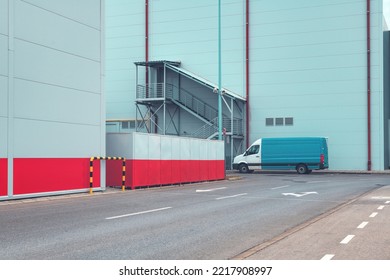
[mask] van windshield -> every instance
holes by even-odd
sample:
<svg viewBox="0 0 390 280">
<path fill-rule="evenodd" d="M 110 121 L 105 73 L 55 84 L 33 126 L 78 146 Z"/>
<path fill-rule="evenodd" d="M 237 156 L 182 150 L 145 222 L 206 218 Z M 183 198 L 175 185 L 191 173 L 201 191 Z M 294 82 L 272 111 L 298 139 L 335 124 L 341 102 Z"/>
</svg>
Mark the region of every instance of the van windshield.
<svg viewBox="0 0 390 280">
<path fill-rule="evenodd" d="M 257 145 L 254 145 L 252 146 L 247 150 L 246 155 L 248 155 L 257 154 L 259 151 L 259 147 L 261 146 Z"/>
</svg>

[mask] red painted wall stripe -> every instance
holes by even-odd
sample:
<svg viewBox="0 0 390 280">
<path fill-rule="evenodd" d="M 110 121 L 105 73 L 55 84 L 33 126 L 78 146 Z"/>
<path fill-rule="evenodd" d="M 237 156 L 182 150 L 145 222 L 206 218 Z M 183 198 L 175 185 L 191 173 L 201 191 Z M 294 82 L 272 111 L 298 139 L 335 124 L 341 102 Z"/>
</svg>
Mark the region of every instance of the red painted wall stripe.
<svg viewBox="0 0 390 280">
<path fill-rule="evenodd" d="M 13 191 L 15 195 L 48 192 L 74 190 L 86 188 L 89 188 L 89 158 L 16 158 L 14 161 L 14 187 Z M 100 161 L 94 161 L 94 172 L 93 176 L 94 182 L 94 187 L 100 187 Z"/>
<path fill-rule="evenodd" d="M 133 189 L 137 187 L 163 185 L 184 183 L 224 179 L 225 175 L 225 165 L 224 160 L 126 160 L 126 186 Z M 106 164 L 106 178 L 107 186 L 121 186 L 121 166 L 120 162 L 114 161 L 108 161 Z"/>
<path fill-rule="evenodd" d="M 109 186 L 122 186 L 122 166 L 123 162 L 118 160 L 110 160 L 106 161 L 106 185 Z M 131 173 L 132 164 L 131 160 L 126 160 L 126 171 L 125 186 L 131 186 L 131 182 L 129 176 Z"/>
<path fill-rule="evenodd" d="M 6 196 L 8 193 L 8 171 L 8 160 L 5 158 L 1 158 L 0 161 L 0 196 Z"/>
</svg>

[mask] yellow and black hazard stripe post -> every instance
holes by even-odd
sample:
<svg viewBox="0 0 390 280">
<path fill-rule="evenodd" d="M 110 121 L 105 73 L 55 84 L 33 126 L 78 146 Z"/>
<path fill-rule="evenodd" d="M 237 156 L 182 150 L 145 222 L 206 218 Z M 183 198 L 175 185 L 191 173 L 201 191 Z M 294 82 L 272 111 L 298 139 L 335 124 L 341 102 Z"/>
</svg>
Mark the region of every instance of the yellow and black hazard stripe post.
<svg viewBox="0 0 390 280">
<path fill-rule="evenodd" d="M 94 160 L 122 160 L 122 191 L 125 191 L 126 170 L 126 158 L 122 157 L 91 157 L 90 160 L 90 186 L 89 193 L 92 194 L 93 192 L 93 164 Z"/>
</svg>

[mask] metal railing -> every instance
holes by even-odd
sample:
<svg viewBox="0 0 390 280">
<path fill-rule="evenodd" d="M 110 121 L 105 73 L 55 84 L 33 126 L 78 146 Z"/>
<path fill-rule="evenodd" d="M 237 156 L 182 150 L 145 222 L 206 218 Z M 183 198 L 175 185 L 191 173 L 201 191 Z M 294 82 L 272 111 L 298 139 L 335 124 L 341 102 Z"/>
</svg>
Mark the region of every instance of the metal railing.
<svg viewBox="0 0 390 280">
<path fill-rule="evenodd" d="M 190 133 L 191 136 L 195 138 L 200 138 L 204 139 L 208 138 L 218 132 L 218 118 L 214 118 L 216 119 L 211 120 L 211 124 L 205 124 L 194 132 Z M 243 121 L 242 119 L 234 118 L 233 121 L 233 130 L 232 132 L 231 125 L 231 119 L 225 116 L 224 116 L 222 124 L 224 126 L 222 127 L 226 129 L 226 132 L 230 133 L 234 135 L 243 135 Z"/>
<path fill-rule="evenodd" d="M 211 121 L 211 124 L 205 124 L 195 131 L 191 132 L 190 135 L 192 137 L 197 138 L 206 139 L 217 132 L 218 130 L 218 118 L 216 118 Z"/>
<path fill-rule="evenodd" d="M 188 91 L 182 88 L 179 91 L 179 88 L 171 84 L 166 84 L 166 97 L 175 100 L 179 102 L 197 114 L 210 121 L 217 117 L 218 117 L 218 110 L 199 99 L 192 94 Z"/>
<path fill-rule="evenodd" d="M 136 94 L 136 98 L 139 99 L 151 99 L 164 98 L 164 83 L 148 83 L 150 84 L 142 85 L 137 85 Z"/>
<path fill-rule="evenodd" d="M 145 100 L 150 99 L 170 99 L 180 103 L 187 108 L 210 122 L 212 124 L 205 124 L 197 130 L 190 134 L 192 137 L 205 139 L 218 132 L 218 110 L 196 97 L 187 90 L 183 89 L 171 84 L 166 83 L 164 88 L 164 83 L 150 83 L 145 85 L 137 85 L 136 96 L 137 99 Z M 225 130 L 235 135 L 243 135 L 243 119 L 233 118 L 233 132 L 231 126 L 231 118 L 223 114 L 222 126 L 227 129 Z"/>
</svg>

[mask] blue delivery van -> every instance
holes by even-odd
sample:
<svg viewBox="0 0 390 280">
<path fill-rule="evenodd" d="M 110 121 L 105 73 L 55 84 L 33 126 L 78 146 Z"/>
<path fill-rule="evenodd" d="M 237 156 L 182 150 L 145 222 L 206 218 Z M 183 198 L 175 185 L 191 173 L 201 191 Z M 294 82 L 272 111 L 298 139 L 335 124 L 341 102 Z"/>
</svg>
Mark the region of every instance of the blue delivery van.
<svg viewBox="0 0 390 280">
<path fill-rule="evenodd" d="M 287 137 L 285 138 L 262 138 L 257 140 L 247 149 L 245 153 L 235 157 L 233 163 L 233 168 L 238 170 L 242 173 L 246 173 L 251 172 L 257 169 L 268 170 L 295 170 L 300 174 L 309 174 L 313 170 L 327 169 L 329 167 L 328 154 L 327 138 L 323 137 Z"/>
</svg>

